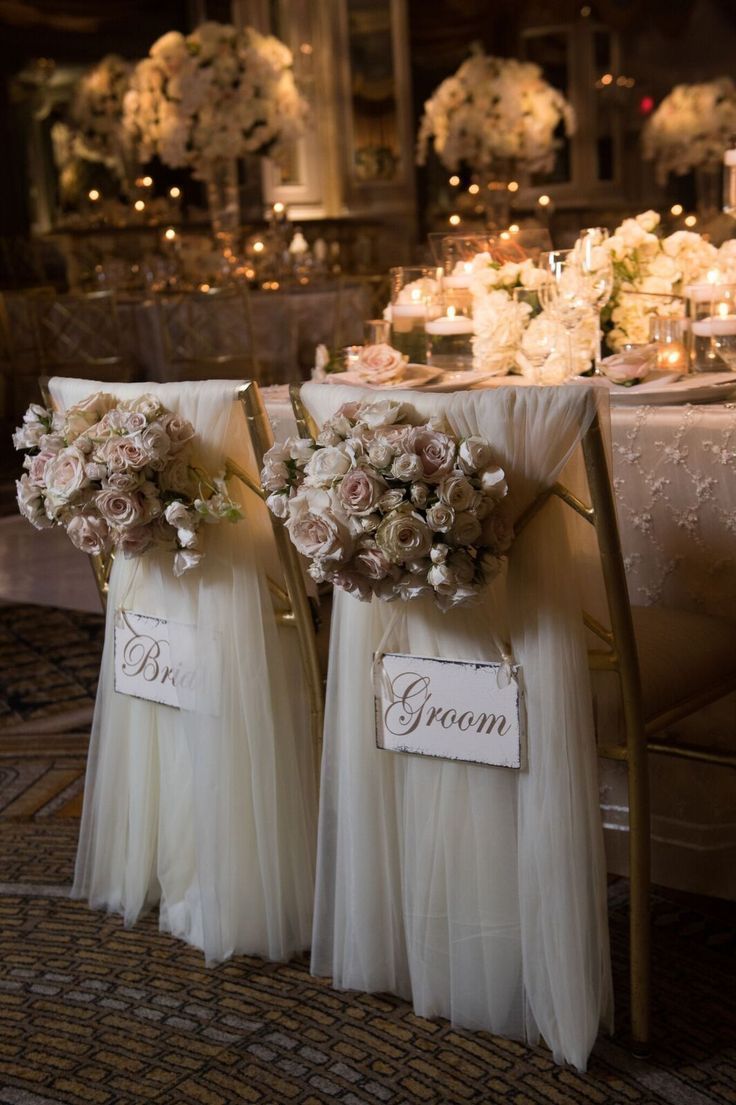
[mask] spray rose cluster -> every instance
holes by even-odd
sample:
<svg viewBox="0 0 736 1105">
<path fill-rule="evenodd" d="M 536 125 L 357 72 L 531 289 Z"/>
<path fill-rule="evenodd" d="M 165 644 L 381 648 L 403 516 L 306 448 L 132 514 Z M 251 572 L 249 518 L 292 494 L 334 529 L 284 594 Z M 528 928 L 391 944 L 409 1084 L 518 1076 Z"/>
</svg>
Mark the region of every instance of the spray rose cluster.
<svg viewBox="0 0 736 1105">
<path fill-rule="evenodd" d="M 149 393 L 129 402 L 121 402 L 111 395 L 98 392 L 61 414 L 32 403 L 12 439 L 17 450 L 25 450 L 24 473 L 16 483 L 19 511 L 38 529 L 62 526 L 75 546 L 89 555 L 121 551 L 126 557 L 136 557 L 153 548 L 173 551 L 173 573 L 178 576 L 197 566 L 203 557 L 201 524 L 242 519 L 241 509 L 229 496 L 224 472 L 213 476 L 198 465 L 194 454 L 195 431 L 191 423 L 166 409 Z"/>
<path fill-rule="evenodd" d="M 386 601 L 431 595 L 442 611 L 475 600 L 482 587 L 498 574 L 514 534 L 506 505 L 507 482 L 490 444 L 476 435 L 462 439 L 432 423 L 418 424 L 410 406 L 389 399 L 370 403 L 347 403 L 325 424 L 316 441 L 294 438 L 273 446 L 266 455 L 261 477 L 270 510 L 284 521 L 294 545 L 309 562 L 309 572 L 317 582 L 328 581 L 367 602 L 374 596 Z"/>
</svg>

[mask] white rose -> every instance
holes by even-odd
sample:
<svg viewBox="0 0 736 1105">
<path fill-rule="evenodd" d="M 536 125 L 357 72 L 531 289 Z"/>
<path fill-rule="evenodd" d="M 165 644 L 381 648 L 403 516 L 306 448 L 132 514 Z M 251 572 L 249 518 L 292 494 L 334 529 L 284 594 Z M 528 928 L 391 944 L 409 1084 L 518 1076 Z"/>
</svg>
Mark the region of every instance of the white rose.
<svg viewBox="0 0 736 1105">
<path fill-rule="evenodd" d="M 388 383 L 402 377 L 407 358 L 389 345 L 385 343 L 367 346 L 362 349 L 355 367 L 358 371 L 368 375 L 375 383 Z"/>
<path fill-rule="evenodd" d="M 394 478 L 407 482 L 419 479 L 424 473 L 422 462 L 418 455 L 411 453 L 402 453 L 394 458 L 391 468 L 391 473 Z"/>
<path fill-rule="evenodd" d="M 135 440 L 147 458 L 148 464 L 155 468 L 162 468 L 170 451 L 171 444 L 169 437 L 158 423 L 153 422 L 144 430 L 136 436 Z"/>
<path fill-rule="evenodd" d="M 461 475 L 452 473 L 444 478 L 437 486 L 437 492 L 441 501 L 460 513 L 469 510 L 476 501 L 477 493 L 468 479 Z"/>
<path fill-rule="evenodd" d="M 351 460 L 343 446 L 328 446 L 316 450 L 304 469 L 312 485 L 320 487 L 328 487 L 350 470 L 351 466 Z"/>
<path fill-rule="evenodd" d="M 461 442 L 458 452 L 458 459 L 463 470 L 468 474 L 472 474 L 491 463 L 493 455 L 492 449 L 488 442 L 478 436 L 470 436 Z"/>
<path fill-rule="evenodd" d="M 481 487 L 485 494 L 491 498 L 496 499 L 501 499 L 506 495 L 508 490 L 504 470 L 498 466 L 494 465 L 490 465 L 480 473 Z"/>
<path fill-rule="evenodd" d="M 375 430 L 392 425 L 401 419 L 404 409 L 403 404 L 392 400 L 384 400 L 373 403 L 361 404 L 358 414 L 358 420 L 369 428 Z"/>
<path fill-rule="evenodd" d="M 129 493 L 112 490 L 104 490 L 97 493 L 95 497 L 95 503 L 101 515 L 111 527 L 124 528 L 141 525 L 146 519 L 146 510 L 143 496 L 138 492 Z"/>
<path fill-rule="evenodd" d="M 431 586 L 437 590 L 453 588 L 457 581 L 455 573 L 451 566 L 446 562 L 434 563 L 427 574 L 427 581 Z"/>
<path fill-rule="evenodd" d="M 282 492 L 276 491 L 267 497 L 266 504 L 268 508 L 274 516 L 282 520 L 287 517 L 289 508 L 289 496 Z"/>
<path fill-rule="evenodd" d="M 386 468 L 391 464 L 394 454 L 394 449 L 387 443 L 380 441 L 376 441 L 371 444 L 368 449 L 368 458 L 370 462 L 375 468 L 380 469 Z"/>
<path fill-rule="evenodd" d="M 390 561 L 398 563 L 427 556 L 432 545 L 432 534 L 422 516 L 415 512 L 407 505 L 398 508 L 386 517 L 376 531 L 376 542 Z"/>
<path fill-rule="evenodd" d="M 404 500 L 404 492 L 399 489 L 391 489 L 383 494 L 377 504 L 379 510 L 386 514 L 397 508 Z"/>
<path fill-rule="evenodd" d="M 269 450 L 264 459 L 264 466 L 261 472 L 261 483 L 264 490 L 273 492 L 278 491 L 287 486 L 290 478 L 290 473 L 286 463 L 276 457 L 272 456 Z"/>
<path fill-rule="evenodd" d="M 420 483 L 415 483 L 411 488 L 410 495 L 412 503 L 420 508 L 424 508 L 428 502 L 429 496 L 429 489 L 426 484 Z"/>
<path fill-rule="evenodd" d="M 44 470 L 44 476 L 48 494 L 56 504 L 66 503 L 81 490 L 90 486 L 90 481 L 85 472 L 85 456 L 73 445 L 62 450 L 48 462 Z"/>
<path fill-rule="evenodd" d="M 24 473 L 16 483 L 17 500 L 20 512 L 37 529 L 49 528 L 53 524 L 45 512 L 43 495 L 41 489 Z"/>
<path fill-rule="evenodd" d="M 334 565 L 346 561 L 353 551 L 353 540 L 345 518 L 336 506 L 335 500 L 327 492 L 308 490 L 290 500 L 289 515 L 286 524 L 293 543 L 304 556 Z"/>
<path fill-rule="evenodd" d="M 426 514 L 427 525 L 435 532 L 444 532 L 449 530 L 453 526 L 455 519 L 455 513 L 452 507 L 444 503 L 437 503 L 429 509 Z"/>
<path fill-rule="evenodd" d="M 161 403 L 150 393 L 146 393 L 131 402 L 128 406 L 131 411 L 140 412 L 150 421 L 157 418 L 164 413 Z"/>
<path fill-rule="evenodd" d="M 358 515 L 367 515 L 374 510 L 386 488 L 385 481 L 379 476 L 364 468 L 354 468 L 346 474 L 340 483 L 337 493 L 338 499 L 347 513 Z"/>
<path fill-rule="evenodd" d="M 110 537 L 108 525 L 102 518 L 95 514 L 76 514 L 68 523 L 66 527 L 67 534 L 74 545 L 83 552 L 89 555 L 98 555 L 107 551 L 110 544 Z"/>
</svg>

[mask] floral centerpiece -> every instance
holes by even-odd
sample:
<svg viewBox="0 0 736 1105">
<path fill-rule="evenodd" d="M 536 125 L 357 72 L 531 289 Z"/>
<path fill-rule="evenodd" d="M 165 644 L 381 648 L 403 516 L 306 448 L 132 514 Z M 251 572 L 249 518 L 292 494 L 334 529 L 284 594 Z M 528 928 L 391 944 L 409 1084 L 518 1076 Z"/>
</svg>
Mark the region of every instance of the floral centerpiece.
<svg viewBox="0 0 736 1105">
<path fill-rule="evenodd" d="M 201 176 L 206 165 L 220 159 L 234 159 L 250 153 L 266 155 L 278 161 L 284 157 L 290 143 L 303 133 L 307 105 L 294 84 L 291 51 L 275 37 L 262 35 L 251 27 L 239 30 L 228 24 L 207 21 L 186 37 L 172 30 L 154 43 L 147 57 L 136 66 L 124 105 L 124 125 L 138 144 L 143 161 L 156 155 L 171 168 L 191 167 Z"/>
<path fill-rule="evenodd" d="M 543 78 L 541 69 L 534 63 L 485 55 L 480 48 L 475 48 L 471 56 L 463 62 L 455 74 L 442 82 L 426 103 L 418 134 L 417 163 L 424 164 L 430 141 L 445 168 L 455 172 L 462 161 L 477 172 L 491 173 L 513 161 L 528 171 L 548 171 L 552 168 L 556 143 L 555 132 L 561 122 L 568 136 L 575 130 L 575 113 L 564 96 Z"/>
<path fill-rule="evenodd" d="M 120 551 L 127 557 L 139 557 L 150 549 L 172 550 L 174 574 L 178 576 L 198 565 L 202 558 L 200 527 L 203 522 L 238 521 L 243 517 L 239 507 L 228 495 L 225 472 L 212 476 L 197 462 L 195 430 L 191 423 L 164 408 L 152 394 L 125 403 L 106 393 L 97 393 L 59 415 L 32 403 L 13 439 L 16 449 L 25 450 L 25 473 L 16 484 L 20 512 L 38 529 L 62 526 L 75 546 L 89 555 Z"/>
<path fill-rule="evenodd" d="M 657 179 L 663 184 L 670 172 L 681 175 L 701 166 L 719 167 L 724 152 L 736 132 L 736 84 L 727 76 L 706 83 L 678 85 L 665 97 L 645 125 L 642 136 L 644 158 L 656 161 Z"/>
<path fill-rule="evenodd" d="M 726 269 L 733 264 L 733 251 L 725 245 L 722 253 L 697 232 L 678 231 L 663 237 L 659 232 L 660 217 L 654 210 L 624 220 L 600 246 L 611 255 L 614 272 L 614 286 L 610 300 L 603 313 L 603 324 L 608 346 L 615 352 L 627 345 L 641 345 L 649 341 L 649 319 L 652 314 L 679 316 L 683 314 L 682 296 L 687 285 L 705 280 L 709 269 L 720 269 L 721 255 Z"/>
<path fill-rule="evenodd" d="M 505 507 L 506 479 L 490 444 L 477 436 L 460 439 L 432 424 L 417 424 L 408 405 L 386 400 L 376 403 L 347 403 L 325 424 L 316 442 L 295 437 L 273 447 L 266 455 L 261 478 L 270 510 L 284 521 L 295 546 L 309 561 L 309 572 L 317 582 L 328 581 L 366 602 L 375 596 L 385 601 L 431 596 L 443 611 L 475 599 L 483 586 L 499 572 L 514 533 Z"/>
<path fill-rule="evenodd" d="M 70 108 L 69 118 L 73 129 L 77 155 L 86 159 L 103 162 L 120 176 L 124 176 L 124 137 L 122 127 L 123 102 L 127 91 L 133 66 L 115 54 L 109 54 L 85 73 L 77 84 Z"/>
</svg>

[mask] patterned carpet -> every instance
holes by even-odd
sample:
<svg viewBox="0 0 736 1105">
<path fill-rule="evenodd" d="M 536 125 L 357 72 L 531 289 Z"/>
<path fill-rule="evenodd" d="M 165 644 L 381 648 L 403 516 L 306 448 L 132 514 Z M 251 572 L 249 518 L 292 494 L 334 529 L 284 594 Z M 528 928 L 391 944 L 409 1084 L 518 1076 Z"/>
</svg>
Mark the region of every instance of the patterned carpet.
<svg viewBox="0 0 736 1105">
<path fill-rule="evenodd" d="M 57 628 L 47 649 L 35 634 L 28 608 L 8 607 L 0 612 L 3 647 L 13 657 L 36 651 L 57 691 L 62 677 L 69 696 L 52 698 L 41 681 L 32 693 L 14 673 L 3 681 L 13 700 L 1 716 L 14 719 L 0 730 L 0 1105 L 232 1105 L 323 1105 L 491 1105 L 732 1105 L 736 1100 L 734 911 L 725 903 L 661 891 L 655 897 L 655 1016 L 657 1043 L 650 1062 L 636 1062 L 626 1050 L 626 881 L 612 882 L 609 892 L 619 1035 L 598 1041 L 587 1075 L 554 1066 L 546 1050 L 417 1018 L 405 1003 L 392 997 L 339 993 L 309 975 L 305 961 L 274 965 L 246 956 L 207 970 L 199 953 L 159 932 L 154 914 L 127 931 L 118 917 L 92 911 L 67 897 L 73 869 L 87 729 L 67 727 L 71 711 L 90 708 L 94 687 L 92 655 L 99 646 L 100 619 L 45 610 Z"/>
</svg>

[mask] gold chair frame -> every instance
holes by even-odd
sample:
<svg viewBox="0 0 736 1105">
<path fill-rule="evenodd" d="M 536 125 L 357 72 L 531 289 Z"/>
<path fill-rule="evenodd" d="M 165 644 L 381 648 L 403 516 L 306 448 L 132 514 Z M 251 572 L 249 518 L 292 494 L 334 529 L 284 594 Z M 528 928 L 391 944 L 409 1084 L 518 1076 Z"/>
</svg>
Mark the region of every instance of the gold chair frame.
<svg viewBox="0 0 736 1105">
<path fill-rule="evenodd" d="M 595 528 L 608 610 L 610 629 L 585 611 L 583 617 L 585 625 L 605 646 L 588 652 L 591 671 L 615 672 L 619 680 L 625 740 L 621 745 L 599 744 L 598 754 L 627 763 L 629 819 L 629 963 L 631 1006 L 631 1041 L 634 1054 L 643 1058 L 649 1054 L 651 1026 L 651 963 L 650 918 L 651 846 L 648 752 L 736 767 L 736 754 L 652 738 L 667 726 L 736 690 L 736 675 L 701 688 L 689 698 L 683 698 L 655 716 L 647 717 L 644 710 L 638 654 L 609 468 L 600 419 L 597 413 L 581 442 L 591 503 L 585 503 L 560 482 L 541 494 L 515 524 L 518 534 L 554 496 Z"/>
<path fill-rule="evenodd" d="M 321 759 L 324 700 L 323 685 L 316 645 L 315 623 L 299 557 L 283 526 L 269 511 L 269 517 L 283 574 L 283 586 L 268 575 L 267 584 L 272 597 L 277 625 L 295 629 L 297 636 L 299 653 L 308 695 L 310 735 L 315 754 L 318 779 Z M 236 390 L 236 399 L 240 404 L 245 418 L 259 474 L 265 453 L 275 441 L 258 385 L 255 381 L 246 381 Z M 111 568 L 114 561 L 114 553 L 90 555 L 90 559 L 103 612 L 106 608 Z M 237 479 L 251 492 L 263 501 L 266 497 L 258 477 L 253 476 L 230 458 L 226 458 L 226 476 Z M 46 405 L 51 406 L 48 378 L 40 378 L 39 385 Z"/>
<path fill-rule="evenodd" d="M 610 622 L 610 629 L 585 611 L 583 615 L 584 624 L 605 646 L 588 652 L 590 670 L 616 673 L 620 683 L 625 739 L 623 745 L 598 745 L 598 755 L 627 763 L 629 810 L 629 928 L 630 1024 L 632 1052 L 643 1058 L 649 1054 L 651 1023 L 651 952 L 650 927 L 651 845 L 648 752 L 736 767 L 736 754 L 651 738 L 665 727 L 736 690 L 736 677 L 717 681 L 653 717 L 646 718 L 642 696 L 639 662 L 613 493 L 600 418 L 597 412 L 581 442 L 591 503 L 586 503 L 560 482 L 540 494 L 515 523 L 516 534 L 524 529 L 552 498 L 557 498 L 595 528 Z M 299 383 L 290 386 L 290 396 L 300 436 L 314 438 L 319 430 L 302 403 Z"/>
</svg>

